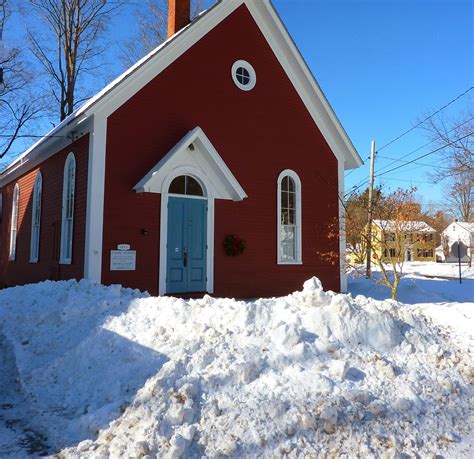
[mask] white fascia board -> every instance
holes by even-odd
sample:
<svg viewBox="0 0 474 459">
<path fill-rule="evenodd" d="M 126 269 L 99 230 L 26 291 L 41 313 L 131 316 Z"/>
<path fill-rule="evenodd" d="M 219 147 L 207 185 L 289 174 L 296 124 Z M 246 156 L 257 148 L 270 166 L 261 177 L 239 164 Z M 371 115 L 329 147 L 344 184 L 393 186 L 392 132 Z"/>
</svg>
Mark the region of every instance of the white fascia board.
<svg viewBox="0 0 474 459">
<path fill-rule="evenodd" d="M 199 172 L 198 177 L 205 177 L 209 188 L 207 192 L 208 197 L 238 201 L 243 200 L 247 195 L 237 180 L 200 127 L 197 127 L 190 131 L 132 188 L 137 192 L 144 192 L 167 193 L 170 179 L 180 173 L 186 168 L 190 171 L 195 170 Z M 193 144 L 193 151 L 188 147 Z"/>
<path fill-rule="evenodd" d="M 245 3 L 273 51 L 325 139 L 338 160 L 343 161 L 346 170 L 361 166 L 363 162 L 319 86 L 274 8 L 268 0 L 245 0 Z"/>
</svg>

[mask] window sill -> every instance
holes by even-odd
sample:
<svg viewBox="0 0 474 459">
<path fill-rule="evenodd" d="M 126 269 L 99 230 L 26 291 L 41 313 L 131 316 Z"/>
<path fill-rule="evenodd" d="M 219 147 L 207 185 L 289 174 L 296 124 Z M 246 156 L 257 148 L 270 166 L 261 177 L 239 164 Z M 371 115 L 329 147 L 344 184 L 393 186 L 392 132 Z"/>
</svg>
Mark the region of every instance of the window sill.
<svg viewBox="0 0 474 459">
<path fill-rule="evenodd" d="M 14 257 L 10 256 L 8 259 L 8 261 L 15 261 L 16 259 L 16 257 L 12 256 Z"/>
<path fill-rule="evenodd" d="M 38 259 L 31 259 L 30 258 L 29 263 L 38 263 Z"/>
<path fill-rule="evenodd" d="M 278 261 L 277 264 L 280 265 L 301 265 L 304 263 L 301 261 Z"/>
<path fill-rule="evenodd" d="M 72 263 L 72 261 L 70 260 L 59 260 L 59 264 L 66 265 L 71 265 Z"/>
</svg>

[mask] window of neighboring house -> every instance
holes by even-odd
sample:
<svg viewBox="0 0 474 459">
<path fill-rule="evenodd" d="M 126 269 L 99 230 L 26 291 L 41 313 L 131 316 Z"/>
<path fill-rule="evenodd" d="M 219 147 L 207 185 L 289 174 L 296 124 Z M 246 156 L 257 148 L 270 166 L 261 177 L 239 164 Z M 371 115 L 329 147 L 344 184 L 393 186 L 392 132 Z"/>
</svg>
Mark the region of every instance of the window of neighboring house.
<svg viewBox="0 0 474 459">
<path fill-rule="evenodd" d="M 60 264 L 70 264 L 72 260 L 73 232 L 74 209 L 75 187 L 76 163 L 75 158 L 73 153 L 70 153 L 67 158 L 65 163 L 63 185 L 62 210 L 61 233 Z"/>
<path fill-rule="evenodd" d="M 417 251 L 417 256 L 418 258 L 422 258 L 423 256 L 423 249 L 418 248 Z"/>
<path fill-rule="evenodd" d="M 386 233 L 385 237 L 385 241 L 388 242 L 394 242 L 395 240 L 395 233 L 388 232 L 390 233 Z"/>
<path fill-rule="evenodd" d="M 396 254 L 396 252 L 394 248 L 388 248 L 390 249 L 385 248 L 384 251 L 384 257 L 387 258 L 395 258 Z"/>
<path fill-rule="evenodd" d="M 18 224 L 19 197 L 19 186 L 17 182 L 14 188 L 13 194 L 12 205 L 11 224 L 10 237 L 9 260 L 13 261 L 16 257 L 17 230 Z"/>
<path fill-rule="evenodd" d="M 301 205 L 301 182 L 297 174 L 291 170 L 285 170 L 279 175 L 277 183 L 278 199 L 278 204 L 277 213 L 278 217 L 277 234 L 277 259 L 279 264 L 298 264 L 302 263 L 302 258 Z"/>
<path fill-rule="evenodd" d="M 424 258 L 429 258 L 433 257 L 433 250 L 431 249 L 424 249 L 423 254 Z"/>
<path fill-rule="evenodd" d="M 35 181 L 33 192 L 32 219 L 31 233 L 30 254 L 30 262 L 38 262 L 39 254 L 40 233 L 41 211 L 42 189 L 42 176 L 41 172 L 38 172 Z"/>
</svg>

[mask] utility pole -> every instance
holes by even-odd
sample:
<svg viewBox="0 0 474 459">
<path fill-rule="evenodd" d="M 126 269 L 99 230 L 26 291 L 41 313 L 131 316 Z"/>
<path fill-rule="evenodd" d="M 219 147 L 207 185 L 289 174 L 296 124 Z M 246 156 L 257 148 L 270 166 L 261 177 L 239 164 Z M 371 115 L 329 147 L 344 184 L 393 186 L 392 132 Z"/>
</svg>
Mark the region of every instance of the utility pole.
<svg viewBox="0 0 474 459">
<path fill-rule="evenodd" d="M 371 254 L 372 232 L 372 215 L 373 207 L 372 203 L 373 193 L 374 171 L 375 147 L 375 141 L 372 141 L 371 144 L 370 173 L 369 179 L 368 202 L 368 226 L 367 237 L 366 264 L 366 277 L 367 279 L 371 277 Z"/>
</svg>

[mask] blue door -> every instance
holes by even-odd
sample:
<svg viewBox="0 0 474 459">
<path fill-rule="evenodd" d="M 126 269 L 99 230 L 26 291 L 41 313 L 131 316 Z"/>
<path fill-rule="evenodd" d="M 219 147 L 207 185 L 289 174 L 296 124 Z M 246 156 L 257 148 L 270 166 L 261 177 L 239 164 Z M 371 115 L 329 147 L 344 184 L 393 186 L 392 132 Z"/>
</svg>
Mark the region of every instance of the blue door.
<svg viewBox="0 0 474 459">
<path fill-rule="evenodd" d="M 167 255 L 166 293 L 205 292 L 206 288 L 207 275 L 206 271 L 207 257 L 207 200 L 176 197 L 170 197 L 168 201 Z"/>
</svg>

